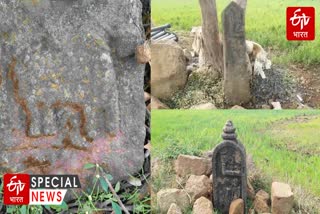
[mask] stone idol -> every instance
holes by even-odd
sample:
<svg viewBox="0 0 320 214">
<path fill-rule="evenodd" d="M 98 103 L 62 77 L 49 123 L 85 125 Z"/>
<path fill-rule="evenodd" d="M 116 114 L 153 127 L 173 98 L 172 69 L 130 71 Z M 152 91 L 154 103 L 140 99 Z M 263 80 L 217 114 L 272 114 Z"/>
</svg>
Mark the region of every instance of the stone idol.
<svg viewBox="0 0 320 214">
<path fill-rule="evenodd" d="M 229 212 L 229 208 L 232 201 L 240 198 L 246 201 L 246 188 L 247 184 L 246 161 L 246 154 L 245 149 L 241 142 L 237 140 L 237 136 L 235 130 L 231 121 L 228 121 L 224 127 L 222 136 L 223 140 L 222 143 L 218 144 L 214 150 L 212 159 L 213 165 L 213 203 L 215 208 L 219 210 L 224 214 Z"/>
</svg>

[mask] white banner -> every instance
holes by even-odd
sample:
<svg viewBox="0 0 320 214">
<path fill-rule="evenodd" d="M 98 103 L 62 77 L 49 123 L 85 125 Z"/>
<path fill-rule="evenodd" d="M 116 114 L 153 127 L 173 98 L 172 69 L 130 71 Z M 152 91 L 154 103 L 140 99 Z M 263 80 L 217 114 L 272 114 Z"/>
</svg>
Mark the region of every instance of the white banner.
<svg viewBox="0 0 320 214">
<path fill-rule="evenodd" d="M 30 195 L 29 193 L 30 201 L 29 205 L 61 205 L 66 194 L 67 190 L 65 189 L 30 189 Z"/>
</svg>

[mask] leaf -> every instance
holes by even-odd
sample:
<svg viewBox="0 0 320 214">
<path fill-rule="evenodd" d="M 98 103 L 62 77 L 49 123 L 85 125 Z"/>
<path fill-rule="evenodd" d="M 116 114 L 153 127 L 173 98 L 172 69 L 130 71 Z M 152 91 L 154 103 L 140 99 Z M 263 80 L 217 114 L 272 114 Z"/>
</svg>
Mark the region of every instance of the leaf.
<svg viewBox="0 0 320 214">
<path fill-rule="evenodd" d="M 112 208 L 115 213 L 116 214 L 122 214 L 122 212 L 121 208 L 117 203 L 113 202 L 112 203 Z"/>
<path fill-rule="evenodd" d="M 113 178 L 111 174 L 106 174 L 106 178 L 110 181 L 114 179 Z"/>
<path fill-rule="evenodd" d="M 102 187 L 105 192 L 108 192 L 109 190 L 108 184 L 107 183 L 105 179 L 103 178 L 105 177 L 100 177 L 99 180 Z"/>
<path fill-rule="evenodd" d="M 21 214 L 26 214 L 27 212 L 27 207 L 28 206 L 25 205 L 21 206 L 20 211 Z"/>
<path fill-rule="evenodd" d="M 96 167 L 96 164 L 88 163 L 84 165 L 84 169 L 90 169 Z"/>
<path fill-rule="evenodd" d="M 13 207 L 8 206 L 6 209 L 6 213 L 13 213 L 14 209 Z"/>
<path fill-rule="evenodd" d="M 120 188 L 120 182 L 117 182 L 116 186 L 115 187 L 115 191 L 116 193 L 119 192 Z"/>
<path fill-rule="evenodd" d="M 62 211 L 62 207 L 59 205 L 47 205 L 49 206 L 45 206 L 45 208 L 51 211 L 61 212 Z"/>
<path fill-rule="evenodd" d="M 68 210 L 69 208 L 66 202 L 64 200 L 60 206 L 62 209 L 63 210 Z"/>
<path fill-rule="evenodd" d="M 140 179 L 132 176 L 130 176 L 130 179 L 129 177 L 128 182 L 132 185 L 137 187 L 142 185 L 142 183 Z"/>
<path fill-rule="evenodd" d="M 96 183 L 98 179 L 96 176 L 93 178 L 93 183 Z"/>
</svg>

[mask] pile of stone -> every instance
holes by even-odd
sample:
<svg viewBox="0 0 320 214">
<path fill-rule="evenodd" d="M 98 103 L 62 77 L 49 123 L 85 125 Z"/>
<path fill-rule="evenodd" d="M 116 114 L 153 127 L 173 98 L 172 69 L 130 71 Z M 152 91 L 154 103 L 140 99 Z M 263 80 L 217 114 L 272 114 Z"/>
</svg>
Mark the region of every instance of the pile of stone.
<svg viewBox="0 0 320 214">
<path fill-rule="evenodd" d="M 191 206 L 194 214 L 213 214 L 214 208 L 224 214 L 265 213 L 282 214 L 289 214 L 293 207 L 294 199 L 292 191 L 288 184 L 277 182 L 273 182 L 271 186 L 271 201 L 269 194 L 265 191 L 261 189 L 254 189 L 249 179 L 247 179 L 247 170 L 251 163 L 247 158 L 245 149 L 243 145 L 237 138 L 232 122 L 228 121 L 223 129 L 222 142 L 216 146 L 213 152 L 208 152 L 207 157 L 200 157 L 184 155 L 179 155 L 175 163 L 176 180 L 180 188 L 160 190 L 157 194 L 157 204 L 161 213 L 175 214 L 180 213 L 185 213 Z M 253 201 L 253 206 L 249 209 L 247 206 L 247 197 Z"/>
<path fill-rule="evenodd" d="M 175 170 L 178 182 L 182 182 L 186 180 L 184 187 L 179 189 L 178 188 L 166 189 L 160 190 L 157 194 L 157 204 L 161 213 L 174 214 L 185 213 L 191 206 L 194 214 L 212 214 L 214 210 L 214 206 L 212 201 L 213 187 L 212 164 L 210 159 L 202 157 L 183 155 L 179 155 L 175 163 Z M 248 209 L 248 213 L 262 213 L 285 214 L 289 214 L 293 208 L 294 196 L 290 186 L 288 184 L 277 182 L 273 182 L 271 186 L 271 198 L 270 194 L 263 190 L 254 189 L 248 178 L 246 191 L 249 199 L 253 201 L 253 208 Z M 240 214 L 244 213 L 245 202 L 240 198 L 234 200 L 231 204 L 229 210 L 229 214 Z"/>
</svg>

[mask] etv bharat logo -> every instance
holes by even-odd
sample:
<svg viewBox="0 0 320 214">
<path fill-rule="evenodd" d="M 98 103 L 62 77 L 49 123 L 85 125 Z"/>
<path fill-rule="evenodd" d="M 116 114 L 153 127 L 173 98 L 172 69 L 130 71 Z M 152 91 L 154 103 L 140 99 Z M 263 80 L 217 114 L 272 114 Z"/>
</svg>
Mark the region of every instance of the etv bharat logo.
<svg viewBox="0 0 320 214">
<path fill-rule="evenodd" d="M 62 203 L 68 189 L 73 188 L 81 188 L 79 179 L 77 175 L 39 175 L 17 174 L 5 174 L 3 178 L 4 185 L 3 186 L 4 190 L 3 191 L 4 204 L 9 205 L 59 205 Z"/>
<path fill-rule="evenodd" d="M 9 205 L 18 205 L 29 204 L 29 200 L 30 180 L 30 176 L 27 174 L 5 174 L 3 178 L 4 186 L 3 184 L 4 192 L 4 204 Z"/>
<path fill-rule="evenodd" d="M 314 7 L 288 7 L 287 10 L 287 40 L 314 40 L 315 38 L 315 11 Z"/>
<path fill-rule="evenodd" d="M 21 180 L 18 180 L 18 182 L 13 181 L 17 178 L 17 176 L 13 176 L 10 180 L 10 183 L 6 185 L 8 189 L 9 193 L 10 192 L 16 191 L 16 195 L 19 195 L 21 190 L 22 191 L 23 191 L 25 187 L 26 183 L 22 183 Z"/>
</svg>

